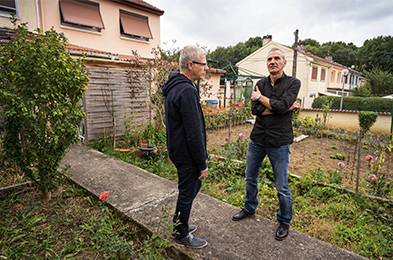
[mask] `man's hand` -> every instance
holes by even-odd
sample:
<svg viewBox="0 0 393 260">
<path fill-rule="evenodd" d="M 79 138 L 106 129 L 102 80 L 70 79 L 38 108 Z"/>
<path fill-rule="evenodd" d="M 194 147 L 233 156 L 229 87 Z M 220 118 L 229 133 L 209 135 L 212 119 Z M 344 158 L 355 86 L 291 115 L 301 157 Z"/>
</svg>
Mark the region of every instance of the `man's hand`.
<svg viewBox="0 0 393 260">
<path fill-rule="evenodd" d="M 201 180 L 205 179 L 208 173 L 208 168 L 205 169 L 201 171 L 201 177 L 200 175 L 199 180 Z"/>
<path fill-rule="evenodd" d="M 256 101 L 256 96 L 260 94 L 261 94 L 261 93 L 258 88 L 259 87 L 256 87 L 254 92 L 252 92 L 251 97 L 251 101 Z"/>
<path fill-rule="evenodd" d="M 301 107 L 299 103 L 295 101 L 292 106 L 288 109 L 288 111 L 295 110 L 295 109 L 300 110 L 301 108 Z"/>
</svg>

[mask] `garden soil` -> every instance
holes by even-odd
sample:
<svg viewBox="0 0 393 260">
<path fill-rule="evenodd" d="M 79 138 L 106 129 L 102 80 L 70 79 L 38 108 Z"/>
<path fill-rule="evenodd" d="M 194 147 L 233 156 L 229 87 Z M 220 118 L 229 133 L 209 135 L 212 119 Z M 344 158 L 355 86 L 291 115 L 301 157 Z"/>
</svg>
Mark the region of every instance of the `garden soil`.
<svg viewBox="0 0 393 260">
<path fill-rule="evenodd" d="M 341 171 L 343 178 L 343 183 L 347 188 L 355 189 L 356 185 L 357 165 L 357 147 L 355 143 L 351 144 L 350 142 L 344 140 L 324 137 L 319 139 L 315 136 L 309 136 L 301 141 L 291 144 L 291 152 L 289 168 L 289 172 L 297 176 L 301 176 L 312 170 L 320 168 L 326 172 L 328 170 L 336 170 L 340 161 L 346 165 Z M 216 147 L 220 149 L 222 144 L 229 135 L 229 128 L 220 128 L 222 129 L 207 131 L 208 144 L 208 148 Z M 371 155 L 375 158 L 382 153 L 381 148 L 375 149 L 361 149 L 360 164 L 360 175 L 363 179 L 369 170 L 368 162 L 364 159 L 367 155 Z M 231 140 L 236 140 L 241 132 L 245 137 L 249 137 L 253 126 L 252 124 L 243 124 L 231 128 Z M 393 180 L 393 155 L 386 151 L 386 160 L 382 168 L 389 180 Z M 329 157 L 337 153 L 347 156 L 345 160 L 333 159 Z M 298 136 L 302 135 L 300 132 Z"/>
</svg>

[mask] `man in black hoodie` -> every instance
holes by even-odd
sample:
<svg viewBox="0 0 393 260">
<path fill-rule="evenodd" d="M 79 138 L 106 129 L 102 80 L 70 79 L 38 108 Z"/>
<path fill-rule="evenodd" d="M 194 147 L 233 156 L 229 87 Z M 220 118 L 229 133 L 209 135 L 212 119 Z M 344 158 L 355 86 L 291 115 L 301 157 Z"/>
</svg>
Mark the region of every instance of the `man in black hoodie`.
<svg viewBox="0 0 393 260">
<path fill-rule="evenodd" d="M 189 225 L 188 222 L 193 201 L 197 194 L 201 186 L 201 181 L 207 176 L 208 170 L 206 162 L 207 157 L 206 146 L 206 135 L 204 118 L 200 103 L 199 93 L 194 81 L 198 80 L 203 78 L 208 68 L 206 60 L 206 52 L 200 48 L 195 46 L 186 46 L 182 51 L 180 55 L 180 72 L 172 72 L 169 76 L 167 81 L 162 88 L 163 95 L 165 96 L 165 112 L 167 143 L 169 157 L 176 167 L 178 171 L 178 185 L 179 193 L 176 206 L 175 215 L 173 219 L 174 225 L 176 243 L 185 246 L 193 248 L 202 248 L 208 244 L 205 240 L 195 237 L 191 234 L 198 228 L 194 225 Z"/>
</svg>

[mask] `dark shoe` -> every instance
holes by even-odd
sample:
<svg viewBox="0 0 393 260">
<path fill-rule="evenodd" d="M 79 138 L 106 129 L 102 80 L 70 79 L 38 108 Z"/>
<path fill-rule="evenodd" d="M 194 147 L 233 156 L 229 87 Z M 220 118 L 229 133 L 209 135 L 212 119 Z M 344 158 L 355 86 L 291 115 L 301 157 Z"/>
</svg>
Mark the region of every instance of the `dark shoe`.
<svg viewBox="0 0 393 260">
<path fill-rule="evenodd" d="M 239 213 L 235 214 L 232 218 L 232 220 L 237 221 L 245 218 L 254 214 L 256 213 L 254 212 L 255 213 L 250 213 L 248 212 L 244 209 L 242 209 Z"/>
<path fill-rule="evenodd" d="M 190 232 L 188 233 L 192 233 L 196 231 L 197 230 L 197 226 L 195 225 L 189 225 L 188 231 Z"/>
<path fill-rule="evenodd" d="M 197 226 L 195 225 L 189 225 L 188 232 L 191 233 L 195 232 L 197 230 Z M 175 240 L 176 236 L 174 233 L 172 236 Z"/>
<path fill-rule="evenodd" d="M 280 223 L 280 224 L 276 232 L 275 236 L 276 240 L 282 241 L 283 240 L 288 236 L 289 230 L 289 226 L 288 224 Z"/>
<path fill-rule="evenodd" d="M 175 239 L 177 245 L 184 246 L 191 248 L 202 248 L 206 246 L 208 244 L 206 240 L 195 237 L 190 233 L 187 236 L 182 239 Z"/>
</svg>

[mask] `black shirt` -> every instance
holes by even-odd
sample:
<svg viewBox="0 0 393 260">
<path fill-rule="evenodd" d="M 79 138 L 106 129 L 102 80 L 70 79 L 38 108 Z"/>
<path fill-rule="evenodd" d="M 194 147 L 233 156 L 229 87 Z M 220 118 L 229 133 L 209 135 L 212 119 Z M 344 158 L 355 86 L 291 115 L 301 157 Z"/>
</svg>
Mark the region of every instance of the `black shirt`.
<svg viewBox="0 0 393 260">
<path fill-rule="evenodd" d="M 251 140 L 258 145 L 265 147 L 273 147 L 277 148 L 284 145 L 293 143 L 292 115 L 292 111 L 288 111 L 288 110 L 296 100 L 301 84 L 297 78 L 289 77 L 284 72 L 282 77 L 276 80 L 274 87 L 271 84 L 270 76 L 266 78 L 259 80 L 256 85 L 259 89 L 262 95 L 268 97 L 270 100 L 270 105 L 274 114 L 263 116 L 262 113 L 266 108 L 263 104 L 258 101 L 252 101 L 252 114 L 257 116 L 256 121 L 250 136 Z"/>
</svg>

